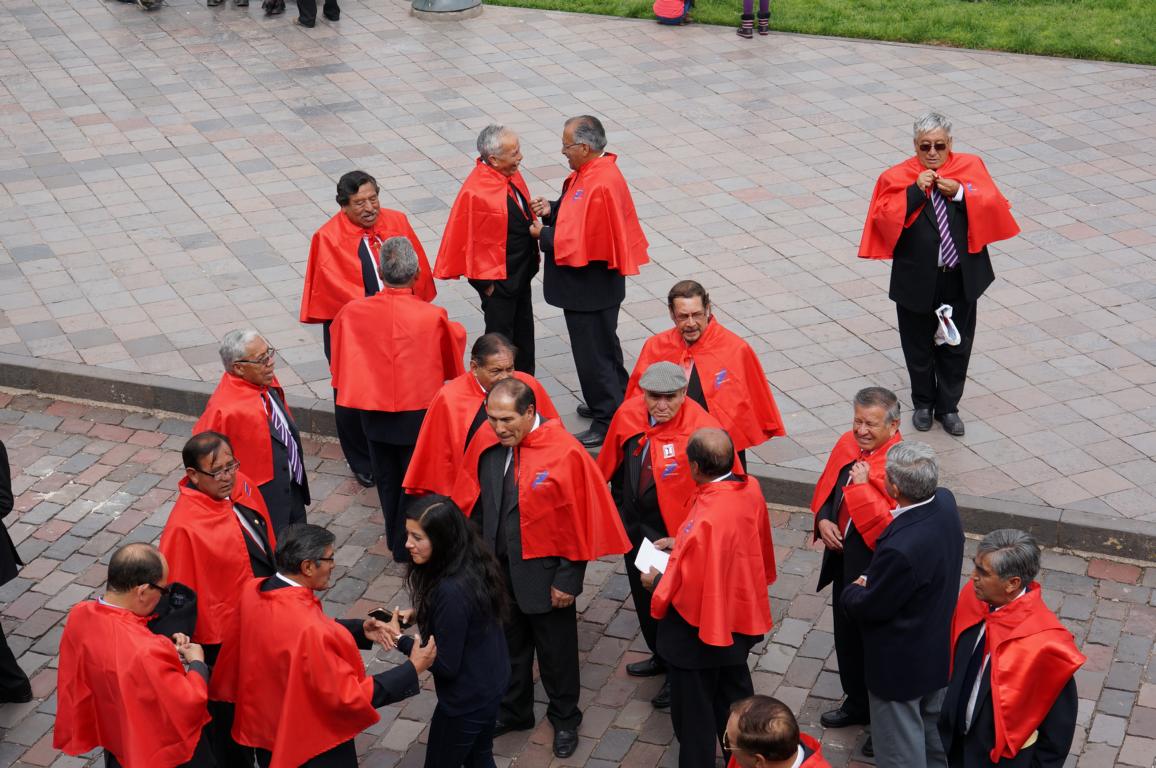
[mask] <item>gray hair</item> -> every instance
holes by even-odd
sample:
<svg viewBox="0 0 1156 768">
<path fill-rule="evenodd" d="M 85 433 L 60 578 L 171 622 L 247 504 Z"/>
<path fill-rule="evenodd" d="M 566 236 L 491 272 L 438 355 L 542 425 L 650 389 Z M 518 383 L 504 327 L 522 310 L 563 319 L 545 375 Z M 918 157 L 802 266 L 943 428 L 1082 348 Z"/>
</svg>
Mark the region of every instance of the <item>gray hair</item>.
<svg viewBox="0 0 1156 768">
<path fill-rule="evenodd" d="M 873 387 L 862 388 L 855 395 L 853 401 L 854 405 L 865 408 L 874 407 L 881 407 L 885 409 L 888 421 L 892 422 L 900 420 L 901 408 L 898 398 L 892 391 L 882 387 Z"/>
<path fill-rule="evenodd" d="M 990 555 L 989 566 L 1002 580 L 1006 581 L 1013 577 L 1019 577 L 1024 587 L 1034 581 L 1039 572 L 1041 560 L 1041 550 L 1036 540 L 1028 533 L 1014 529 L 999 529 L 987 534 L 978 546 L 977 557 L 985 554 Z"/>
<path fill-rule="evenodd" d="M 599 119 L 590 115 L 575 116 L 566 121 L 567 126 L 574 125 L 573 139 L 575 143 L 587 144 L 593 152 L 600 153 L 604 150 L 607 143 L 606 131 Z"/>
<path fill-rule="evenodd" d="M 922 135 L 929 132 L 941 129 L 945 132 L 946 136 L 950 138 L 952 134 L 952 123 L 945 115 L 933 111 L 929 111 L 918 116 L 915 120 L 913 126 L 913 138 L 917 139 Z"/>
<path fill-rule="evenodd" d="M 231 371 L 234 363 L 245 358 L 247 346 L 257 338 L 261 338 L 261 334 L 256 329 L 241 329 L 228 332 L 223 338 L 219 348 L 219 354 L 225 371 Z"/>
<path fill-rule="evenodd" d="M 492 155 L 498 155 L 502 151 L 502 137 L 514 133 L 504 125 L 496 124 L 490 124 L 481 131 L 477 139 L 477 150 L 481 159 L 485 161 Z"/>
<path fill-rule="evenodd" d="M 905 501 L 912 502 L 924 501 L 933 495 L 938 485 L 938 461 L 935 453 L 930 445 L 920 442 L 902 442 L 895 445 L 888 451 L 886 459 L 886 477 L 895 486 Z"/>
<path fill-rule="evenodd" d="M 300 574 L 302 565 L 307 560 L 316 562 L 325 556 L 325 550 L 334 544 L 335 540 L 334 534 L 319 526 L 306 523 L 296 523 L 289 526 L 278 536 L 275 557 L 277 567 L 280 572 L 287 575 Z"/>
<path fill-rule="evenodd" d="M 408 284 L 418 275 L 418 262 L 415 248 L 408 238 L 404 236 L 396 236 L 388 239 L 382 244 L 380 253 L 381 275 L 383 282 L 390 285 L 399 286 Z"/>
</svg>

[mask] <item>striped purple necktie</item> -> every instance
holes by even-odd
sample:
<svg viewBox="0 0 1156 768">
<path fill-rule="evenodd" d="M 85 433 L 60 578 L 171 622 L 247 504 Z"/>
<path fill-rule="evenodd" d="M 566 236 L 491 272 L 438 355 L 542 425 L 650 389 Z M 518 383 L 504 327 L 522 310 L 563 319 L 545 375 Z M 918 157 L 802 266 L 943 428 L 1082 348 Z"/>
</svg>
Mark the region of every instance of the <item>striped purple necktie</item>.
<svg viewBox="0 0 1156 768">
<path fill-rule="evenodd" d="M 279 408 L 272 403 L 273 397 L 266 391 L 265 396 L 269 401 L 267 405 L 270 415 L 270 420 L 280 440 L 287 448 L 289 455 L 289 465 L 294 481 L 299 485 L 303 485 L 303 468 L 296 441 L 293 437 L 288 425 Z"/>
<path fill-rule="evenodd" d="M 940 259 L 944 267 L 955 267 L 959 260 L 958 252 L 949 230 L 946 208 L 946 204 L 942 195 L 938 190 L 932 189 L 931 196 L 934 210 L 941 239 L 940 248 Z"/>
</svg>

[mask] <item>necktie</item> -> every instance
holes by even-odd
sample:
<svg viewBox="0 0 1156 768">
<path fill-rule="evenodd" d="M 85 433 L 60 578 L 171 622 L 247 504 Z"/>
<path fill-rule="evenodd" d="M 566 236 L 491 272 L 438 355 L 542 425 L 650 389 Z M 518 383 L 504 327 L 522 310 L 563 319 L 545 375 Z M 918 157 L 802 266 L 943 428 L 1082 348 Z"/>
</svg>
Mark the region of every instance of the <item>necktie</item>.
<svg viewBox="0 0 1156 768">
<path fill-rule="evenodd" d="M 845 503 L 844 488 L 849 481 L 851 468 L 855 462 L 852 462 L 842 469 L 837 479 L 835 492 L 836 494 L 835 500 L 838 524 L 841 533 L 846 532 L 851 518 L 850 513 Z M 856 461 L 861 461 L 865 460 L 867 453 L 861 450 Z"/>
<path fill-rule="evenodd" d="M 381 241 L 373 232 L 365 232 L 362 237 L 358 250 L 358 254 L 362 269 L 362 276 L 366 297 L 376 295 L 380 289 L 380 283 L 378 271 L 378 252 Z"/>
<path fill-rule="evenodd" d="M 646 441 L 642 449 L 641 462 L 637 494 L 640 499 L 655 483 L 652 459 L 652 453 L 650 449 L 650 441 Z"/>
<path fill-rule="evenodd" d="M 519 209 L 527 219 L 531 218 L 525 202 L 521 195 L 512 182 L 508 182 L 508 195 L 512 198 Z"/>
<path fill-rule="evenodd" d="M 289 456 L 289 466 L 293 481 L 299 485 L 303 484 L 303 467 L 296 440 L 293 437 L 288 425 L 279 408 L 274 405 L 272 396 L 266 391 L 265 396 L 268 401 L 266 406 L 269 412 L 270 421 L 280 440 L 286 446 Z"/>
<path fill-rule="evenodd" d="M 938 190 L 932 189 L 931 196 L 941 240 L 939 256 L 941 264 L 946 267 L 955 267 L 959 259 L 958 253 L 949 229 L 945 200 Z"/>
</svg>

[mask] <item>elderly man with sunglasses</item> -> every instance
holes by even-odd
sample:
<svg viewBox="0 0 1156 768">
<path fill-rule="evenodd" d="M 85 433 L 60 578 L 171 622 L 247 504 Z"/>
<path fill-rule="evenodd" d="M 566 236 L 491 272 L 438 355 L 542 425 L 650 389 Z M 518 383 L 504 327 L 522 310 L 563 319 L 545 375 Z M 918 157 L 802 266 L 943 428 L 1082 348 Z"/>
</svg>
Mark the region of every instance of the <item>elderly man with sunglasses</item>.
<svg viewBox="0 0 1156 768">
<path fill-rule="evenodd" d="M 244 586 L 254 578 L 271 576 L 275 571 L 274 554 L 277 539 L 263 501 L 252 481 L 241 473 L 228 437 L 214 431 L 195 434 L 181 451 L 186 475 L 180 482 L 177 500 L 160 537 L 160 549 L 168 562 L 172 579 L 193 589 L 197 594 L 197 620 L 192 639 L 204 645 L 207 663 L 213 667 L 223 644 L 233 635 L 238 600 Z M 239 747 L 230 737 L 233 714 L 232 696 L 222 690 L 217 679 L 209 689 L 209 710 L 213 717 L 213 749 L 221 765 L 250 765 L 253 759 L 252 750 Z"/>
<path fill-rule="evenodd" d="M 290 524 L 306 521 L 306 506 L 311 502 L 300 435 L 275 374 L 275 350 L 255 329 L 229 331 L 221 342 L 219 352 L 225 372 L 193 430 L 194 434 L 211 431 L 227 435 L 244 470 L 256 484 L 268 510 L 274 531 L 278 533 Z"/>
<path fill-rule="evenodd" d="M 914 120 L 914 156 L 882 173 L 875 186 L 859 250 L 860 258 L 893 260 L 889 296 L 897 305 L 898 329 L 911 384 L 914 428 L 929 431 L 934 417 L 950 435 L 963 436 L 965 429 L 957 407 L 962 396 L 976 325 L 977 300 L 995 279 L 987 248 L 988 244 L 1018 235 L 1019 228 L 1010 212 L 1010 205 L 998 190 L 980 157 L 952 151 L 951 122 L 941 114 L 929 112 Z M 949 321 L 958 329 L 958 335 L 942 334 L 938 330 Z"/>
</svg>

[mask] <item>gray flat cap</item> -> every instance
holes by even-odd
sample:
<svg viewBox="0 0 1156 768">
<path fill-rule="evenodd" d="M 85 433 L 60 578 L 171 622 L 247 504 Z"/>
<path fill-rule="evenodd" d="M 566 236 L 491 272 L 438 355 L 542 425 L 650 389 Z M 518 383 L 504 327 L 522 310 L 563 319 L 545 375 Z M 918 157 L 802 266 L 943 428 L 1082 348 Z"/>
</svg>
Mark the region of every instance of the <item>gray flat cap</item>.
<svg viewBox="0 0 1156 768">
<path fill-rule="evenodd" d="M 679 365 L 666 361 L 655 363 L 649 366 L 640 378 L 639 383 L 640 388 L 648 392 L 659 394 L 667 394 L 676 392 L 688 386 L 686 374 Z"/>
</svg>

